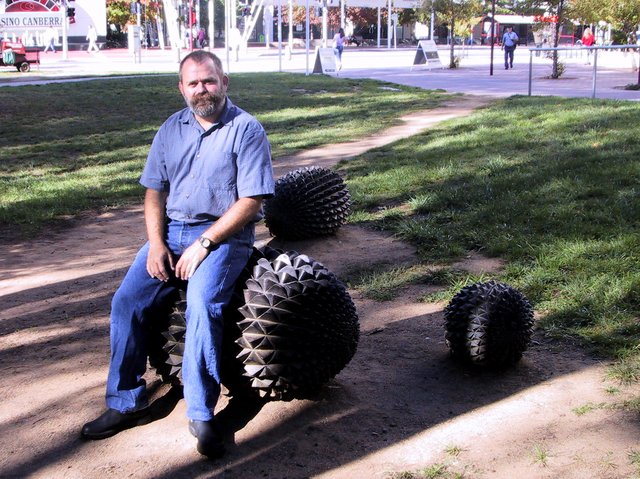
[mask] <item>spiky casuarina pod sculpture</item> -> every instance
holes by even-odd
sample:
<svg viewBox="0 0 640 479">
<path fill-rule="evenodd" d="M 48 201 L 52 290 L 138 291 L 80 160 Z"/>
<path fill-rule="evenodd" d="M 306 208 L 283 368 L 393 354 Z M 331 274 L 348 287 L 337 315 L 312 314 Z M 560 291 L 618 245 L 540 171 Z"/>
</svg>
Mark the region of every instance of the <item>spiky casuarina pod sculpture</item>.
<svg viewBox="0 0 640 479">
<path fill-rule="evenodd" d="M 529 345 L 533 327 L 533 310 L 531 304 L 523 294 L 509 285 L 494 281 L 476 283 L 465 287 L 455 295 L 445 310 L 445 340 L 453 356 L 470 361 L 474 364 L 482 366 L 505 366 L 517 362 Z"/>
<path fill-rule="evenodd" d="M 166 383 L 181 384 L 181 367 L 184 348 L 184 336 L 186 332 L 186 323 L 184 315 L 186 308 L 185 291 L 177 291 L 175 295 L 169 299 L 167 307 L 159 311 L 151 327 L 151 333 L 149 341 L 149 364 L 153 367 Z"/>
<path fill-rule="evenodd" d="M 291 171 L 276 181 L 274 196 L 266 201 L 264 205 L 265 223 L 271 234 L 276 237 L 284 239 L 297 240 L 319 237 L 334 234 L 346 222 L 351 210 L 351 197 L 341 177 L 333 171 L 319 167 L 309 167 Z"/>
<path fill-rule="evenodd" d="M 345 367 L 355 352 L 359 337 L 358 318 L 352 301 L 343 284 L 319 262 L 295 252 L 284 253 L 269 247 L 254 250 L 250 260 L 238 279 L 232 300 L 225 311 L 225 330 L 222 347 L 221 381 L 232 393 L 248 388 L 268 399 L 290 400 L 310 396 Z M 166 382 L 180 384 L 186 327 L 185 316 L 186 304 L 185 295 L 182 291 L 175 299 L 172 310 L 160 326 L 161 332 L 151 349 L 150 362 Z"/>
<path fill-rule="evenodd" d="M 244 319 L 238 323 L 242 333 L 237 342 L 243 349 L 238 357 L 244 364 L 245 376 L 251 378 L 252 387 L 259 390 L 261 395 L 273 399 L 287 400 L 308 397 L 344 368 L 356 351 L 359 335 L 359 325 L 355 307 L 344 285 L 320 263 L 305 255 L 291 252 L 281 254 L 271 261 L 265 258 L 258 261 L 244 291 L 245 305 L 239 309 Z"/>
<path fill-rule="evenodd" d="M 149 363 L 162 378 L 163 382 L 180 385 L 182 381 L 182 364 L 186 331 L 186 291 L 182 288 L 168 301 L 169 307 L 159 311 L 156 319 L 153 323 L 149 351 Z M 224 335 L 222 343 L 222 357 L 221 378 L 223 383 L 230 391 L 242 388 L 249 387 L 249 380 L 242 377 L 244 370 L 242 364 L 236 357 L 242 349 L 234 342 L 242 335 L 236 322 L 244 319 L 238 310 L 244 303 L 243 291 L 247 280 L 251 277 L 252 272 L 259 259 L 266 258 L 273 259 L 282 253 L 272 248 L 261 249 L 253 248 L 252 255 L 237 281 L 232 298 L 223 315 L 225 320 Z"/>
<path fill-rule="evenodd" d="M 184 353 L 184 343 L 186 332 L 186 321 L 185 317 L 186 307 L 186 293 L 180 290 L 180 296 L 177 302 L 173 306 L 169 319 L 168 329 L 162 333 L 166 340 L 163 349 L 166 354 L 166 370 L 165 375 L 168 376 L 168 382 L 166 378 L 165 382 L 180 383 L 182 380 L 182 361 Z"/>
</svg>

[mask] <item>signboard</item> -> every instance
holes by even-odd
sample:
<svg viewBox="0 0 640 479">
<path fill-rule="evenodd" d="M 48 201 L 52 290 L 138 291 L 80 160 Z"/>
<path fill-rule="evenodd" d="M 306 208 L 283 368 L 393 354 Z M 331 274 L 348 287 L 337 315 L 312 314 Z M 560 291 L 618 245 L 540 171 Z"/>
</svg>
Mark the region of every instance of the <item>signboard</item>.
<svg viewBox="0 0 640 479">
<path fill-rule="evenodd" d="M 0 37 L 15 39 L 20 38 L 23 44 L 30 46 L 47 46 L 49 36 L 46 31 L 52 27 L 59 34 L 66 27 L 68 38 L 77 45 L 86 43 L 85 38 L 89 25 L 93 25 L 100 36 L 104 36 L 106 32 L 106 2 L 99 0 L 64 0 L 69 13 L 73 11 L 75 15 L 65 17 L 65 8 L 62 0 L 0 0 Z"/>
<path fill-rule="evenodd" d="M 4 31 L 11 30 L 25 31 L 26 30 L 44 30 L 50 27 L 57 28 L 61 28 L 63 16 L 60 7 L 56 1 L 52 0 L 6 0 L 0 3 L 0 30 Z"/>
<path fill-rule="evenodd" d="M 316 52 L 316 57 L 314 67 L 312 73 L 321 73 L 325 74 L 337 72 L 335 55 L 333 48 L 318 48 Z"/>
<path fill-rule="evenodd" d="M 444 68 L 440 60 L 437 47 L 433 40 L 420 40 L 417 47 L 416 54 L 414 59 L 413 66 L 419 65 L 423 65 L 429 68 Z"/>
<path fill-rule="evenodd" d="M 141 63 L 141 26 L 129 26 L 128 33 L 128 40 L 129 52 L 133 54 L 135 63 Z"/>
<path fill-rule="evenodd" d="M 23 31 L 26 29 L 44 29 L 49 27 L 60 28 L 62 27 L 62 16 L 60 13 L 40 12 L 29 14 L 20 13 L 14 14 L 10 13 L 0 14 L 0 30 L 16 30 Z"/>
</svg>

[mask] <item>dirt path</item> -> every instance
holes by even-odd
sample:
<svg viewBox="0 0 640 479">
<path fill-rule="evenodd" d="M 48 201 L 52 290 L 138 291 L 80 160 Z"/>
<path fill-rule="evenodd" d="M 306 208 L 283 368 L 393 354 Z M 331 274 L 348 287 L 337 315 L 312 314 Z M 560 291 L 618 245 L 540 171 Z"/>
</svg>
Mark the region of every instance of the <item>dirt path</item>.
<svg viewBox="0 0 640 479">
<path fill-rule="evenodd" d="M 158 420 L 101 442 L 82 442 L 78 436 L 80 426 L 101 412 L 108 361 L 108 302 L 144 236 L 140 208 L 128 208 L 77 221 L 73 227 L 32 243 L 4 244 L 0 253 L 0 361 L 3 381 L 0 387 L 0 477 L 69 478 L 308 478 L 384 478 L 394 471 L 412 471 L 435 464 L 446 464 L 450 472 L 462 472 L 466 478 L 634 478 L 628 452 L 639 449 L 637 416 L 628 412 L 601 408 L 579 416 L 572 410 L 586 404 L 618 401 L 634 392 L 603 382 L 604 366 L 568 344 L 549 341 L 538 334 L 535 343 L 516 367 L 502 373 L 470 371 L 451 362 L 443 342 L 442 305 L 417 302 L 425 287 L 408 287 L 396 300 L 378 304 L 352 292 L 361 321 L 362 337 L 354 360 L 331 382 L 317 401 L 270 402 L 235 435 L 235 444 L 221 462 L 208 462 L 195 452 L 195 441 L 187 432 L 184 402 L 158 385 L 155 407 Z M 412 247 L 384 235 L 347 225 L 332 239 L 271 244 L 312 255 L 341 277 L 372 263 L 408 264 L 418 260 Z M 465 114 L 487 100 L 464 98 L 447 108 L 413 115 L 410 123 L 361 142 L 338 145 L 275 162 L 278 174 L 308 164 L 329 165 L 367 149 L 409 135 L 451 115 Z M 459 267 L 490 274 L 501 268 L 501 262 L 473 256 L 460 263 Z M 261 244 L 270 241 L 263 226 L 258 233 Z"/>
</svg>

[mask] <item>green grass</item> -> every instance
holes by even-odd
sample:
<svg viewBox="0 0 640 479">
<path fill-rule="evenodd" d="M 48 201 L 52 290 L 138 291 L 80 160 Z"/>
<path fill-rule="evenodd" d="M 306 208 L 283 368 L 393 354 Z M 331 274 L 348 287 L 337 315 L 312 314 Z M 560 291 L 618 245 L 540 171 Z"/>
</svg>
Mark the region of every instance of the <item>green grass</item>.
<svg viewBox="0 0 640 479">
<path fill-rule="evenodd" d="M 579 337 L 592 351 L 622 359 L 613 374 L 622 381 L 636 381 L 640 375 L 640 235 L 640 138 L 634 125 L 640 124 L 640 105 L 634 102 L 514 97 L 463 119 L 449 122 L 418 135 L 369 152 L 341 166 L 356 206 L 350 221 L 392 233 L 416 246 L 423 265 L 370 270 L 355 282 L 379 299 L 389 299 L 408 283 L 440 284 L 445 290 L 434 297 L 446 301 L 467 283 L 490 278 L 452 270 L 448 265 L 472 251 L 504 259 L 507 265 L 499 278 L 522 290 L 532 302 L 548 335 Z M 172 77 L 154 76 L 130 79 L 114 78 L 97 81 L 0 89 L 0 225 L 17 239 L 27 233 L 42 232 L 55 219 L 140 201 L 143 190 L 137 183 L 152 137 L 164 118 L 184 105 Z M 275 157 L 316 146 L 365 136 L 397 122 L 401 112 L 433 107 L 448 96 L 407 87 L 386 90 L 381 82 L 286 74 L 232 75 L 229 97 L 263 122 L 272 142 Z"/>
<path fill-rule="evenodd" d="M 154 132 L 170 114 L 184 106 L 175 76 L 147 76 L 135 78 L 114 77 L 94 81 L 2 88 L 0 94 L 0 222 L 14 237 L 40 231 L 53 220 L 88 210 L 107 208 L 140 201 L 142 193 L 138 181 Z M 373 133 L 398 122 L 399 112 L 432 108 L 451 96 L 446 94 L 399 86 L 392 90 L 383 88 L 387 83 L 365 80 L 346 80 L 323 76 L 308 76 L 289 74 L 238 74 L 231 77 L 229 96 L 238 105 L 258 117 L 267 131 L 275 157 L 333 142 L 346 141 Z"/>
<path fill-rule="evenodd" d="M 446 464 L 442 463 L 438 463 L 429 466 L 419 471 L 414 472 L 408 471 L 397 472 L 387 476 L 387 479 L 461 479 L 465 477 L 463 473 L 450 470 L 452 469 Z"/>
<path fill-rule="evenodd" d="M 640 474 L 640 451 L 636 450 L 630 450 L 627 454 L 628 459 L 630 464 L 633 465 L 637 474 Z"/>
<path fill-rule="evenodd" d="M 532 462 L 542 467 L 547 467 L 550 455 L 545 445 L 544 444 L 536 443 L 533 447 L 531 451 L 532 458 Z"/>
<path fill-rule="evenodd" d="M 469 471 L 473 471 L 475 467 L 461 463 L 459 460 L 464 449 L 454 444 L 450 444 L 445 447 L 444 452 L 447 456 L 444 461 L 431 464 L 417 471 L 402 471 L 393 473 L 386 475 L 387 479 L 462 479 L 469 476 Z"/>
<path fill-rule="evenodd" d="M 572 410 L 576 415 L 581 416 L 587 414 L 592 411 L 602 409 L 607 407 L 607 404 L 603 403 L 596 403 L 589 402 L 585 404 L 575 408 Z"/>
<path fill-rule="evenodd" d="M 405 286 L 419 282 L 426 282 L 429 277 L 429 271 L 425 266 L 421 265 L 393 267 L 389 269 L 388 265 L 382 265 L 378 266 L 374 266 L 366 270 L 350 273 L 346 279 L 352 287 L 356 288 L 367 298 L 379 301 L 385 301 L 390 300 L 396 297 L 399 290 Z"/>
<path fill-rule="evenodd" d="M 609 368 L 608 377 L 621 383 L 626 384 L 637 383 L 640 379 L 640 354 L 638 354 L 638 348 L 636 347 L 632 349 L 624 351 L 613 366 Z"/>
<path fill-rule="evenodd" d="M 541 317 L 540 324 L 550 335 L 578 337 L 594 351 L 614 357 L 637 356 L 636 346 L 640 337 L 640 180 L 640 140 L 635 127 L 640 121 L 640 105 L 634 102 L 598 101 L 571 99 L 512 97 L 463 119 L 452 121 L 405 140 L 369 152 L 341 166 L 357 209 L 351 221 L 390 232 L 415 245 L 423 262 L 448 264 L 472 251 L 506 260 L 506 268 L 499 278 L 524 291 Z M 446 291 L 438 299 L 451 298 L 464 284 L 478 279 L 450 272 Z"/>
</svg>

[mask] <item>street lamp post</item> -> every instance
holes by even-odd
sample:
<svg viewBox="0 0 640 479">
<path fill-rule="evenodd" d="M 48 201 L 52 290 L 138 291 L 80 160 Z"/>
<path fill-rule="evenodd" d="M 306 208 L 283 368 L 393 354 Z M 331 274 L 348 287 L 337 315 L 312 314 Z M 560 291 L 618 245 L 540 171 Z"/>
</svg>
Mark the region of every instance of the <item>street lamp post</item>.
<svg viewBox="0 0 640 479">
<path fill-rule="evenodd" d="M 62 60 L 68 60 L 68 33 L 67 12 L 68 5 L 67 0 L 63 0 L 62 3 L 62 47 Z"/>
<path fill-rule="evenodd" d="M 306 9 L 305 20 L 305 38 L 306 58 L 305 75 L 309 76 L 309 63 L 310 41 L 310 37 L 309 33 L 310 27 L 310 19 L 309 4 L 309 0 L 306 0 L 306 6 L 305 4 Z"/>
<path fill-rule="evenodd" d="M 215 13 L 214 4 L 215 0 L 208 0 L 209 26 L 209 41 L 208 50 L 211 51 L 214 49 L 215 45 L 214 46 L 215 38 L 215 27 L 214 23 L 215 17 Z"/>
<path fill-rule="evenodd" d="M 495 16 L 496 0 L 492 0 L 492 9 L 491 28 L 491 32 L 490 63 L 490 76 L 493 76 L 494 57 L 495 31 Z"/>
<path fill-rule="evenodd" d="M 387 48 L 391 50 L 391 35 L 392 31 L 391 28 L 391 24 L 392 18 L 391 20 L 392 8 L 392 1 L 388 0 L 387 23 Z"/>
</svg>

